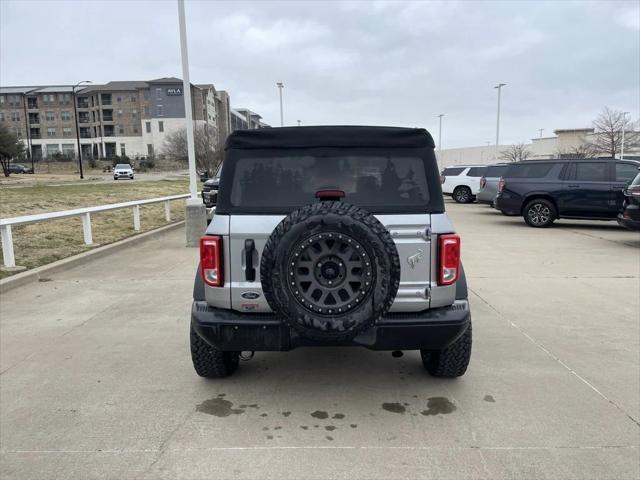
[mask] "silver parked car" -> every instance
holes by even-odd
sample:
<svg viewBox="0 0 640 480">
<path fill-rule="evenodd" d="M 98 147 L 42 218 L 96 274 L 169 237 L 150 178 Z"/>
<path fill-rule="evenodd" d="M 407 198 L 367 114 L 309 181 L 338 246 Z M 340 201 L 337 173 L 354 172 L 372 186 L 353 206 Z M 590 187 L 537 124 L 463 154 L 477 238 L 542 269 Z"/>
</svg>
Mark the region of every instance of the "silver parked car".
<svg viewBox="0 0 640 480">
<path fill-rule="evenodd" d="M 196 373 L 204 377 L 225 377 L 235 372 L 242 351 L 285 351 L 304 346 L 360 346 L 376 350 L 420 350 L 425 370 L 437 377 L 456 377 L 465 374 L 471 353 L 471 317 L 464 272 L 460 260 L 460 239 L 446 213 L 431 135 L 424 129 L 377 127 L 331 127 L 327 126 L 237 130 L 228 136 L 220 180 L 216 212 L 200 242 L 200 262 L 196 274 L 191 315 L 191 356 Z"/>
<path fill-rule="evenodd" d="M 508 167 L 508 164 L 504 163 L 498 163 L 487 166 L 483 176 L 480 181 L 480 188 L 476 197 L 478 203 L 487 204 L 493 206 L 494 200 L 498 192 L 498 184 L 500 179 Z"/>
</svg>

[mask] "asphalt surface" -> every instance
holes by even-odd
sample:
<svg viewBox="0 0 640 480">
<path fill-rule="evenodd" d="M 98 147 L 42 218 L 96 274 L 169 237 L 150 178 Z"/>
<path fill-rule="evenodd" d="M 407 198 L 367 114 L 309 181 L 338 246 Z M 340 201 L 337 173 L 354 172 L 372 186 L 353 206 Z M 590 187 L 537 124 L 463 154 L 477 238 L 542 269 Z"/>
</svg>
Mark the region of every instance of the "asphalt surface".
<svg viewBox="0 0 640 480">
<path fill-rule="evenodd" d="M 184 231 L 178 231 L 6 294 L 0 301 L 0 478 L 10 479 L 306 478 L 444 478 L 627 479 L 640 477 L 640 282 L 640 235 L 619 229 L 613 222 L 561 222 L 547 231 L 526 227 L 521 218 L 507 218 L 482 205 L 446 205 L 462 237 L 462 251 L 470 288 L 475 335 L 471 367 L 461 380 L 437 380 L 426 375 L 415 351 L 395 360 L 389 353 L 358 349 L 302 349 L 287 353 L 258 353 L 229 380 L 205 381 L 193 373 L 188 348 L 189 307 L 197 250 L 183 248 Z"/>
</svg>

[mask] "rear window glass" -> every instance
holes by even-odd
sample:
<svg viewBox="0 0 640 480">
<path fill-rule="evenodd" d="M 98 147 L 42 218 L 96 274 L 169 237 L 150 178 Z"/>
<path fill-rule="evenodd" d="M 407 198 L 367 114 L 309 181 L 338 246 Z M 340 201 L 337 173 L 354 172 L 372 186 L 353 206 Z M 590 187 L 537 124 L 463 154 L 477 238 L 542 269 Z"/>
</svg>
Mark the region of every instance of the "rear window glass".
<svg viewBox="0 0 640 480">
<path fill-rule="evenodd" d="M 231 188 L 230 201 L 233 206 L 289 209 L 319 201 L 315 197 L 316 192 L 322 190 L 340 190 L 345 192 L 344 202 L 364 207 L 407 207 L 424 208 L 430 201 L 423 158 L 404 156 L 361 156 L 355 155 L 333 156 L 332 157 L 298 155 L 257 158 L 241 158 L 237 160 Z"/>
<path fill-rule="evenodd" d="M 542 163 L 538 164 L 530 163 L 526 164 L 516 165 L 511 166 L 505 176 L 512 178 L 541 178 L 546 176 L 554 165 L 550 163 Z"/>
<path fill-rule="evenodd" d="M 604 182 L 608 180 L 607 164 L 603 162 L 580 162 L 575 164 L 575 168 L 571 179 L 578 181 L 600 181 Z"/>
<path fill-rule="evenodd" d="M 509 166 L 488 166 L 484 174 L 485 177 L 501 177 L 506 171 L 508 167 Z"/>
<path fill-rule="evenodd" d="M 615 168 L 616 182 L 628 182 L 636 177 L 638 173 L 638 166 L 634 164 L 626 163 L 616 163 Z"/>
<path fill-rule="evenodd" d="M 486 167 L 471 167 L 467 173 L 468 178 L 469 177 L 479 177 L 483 176 L 486 170 Z"/>
<path fill-rule="evenodd" d="M 455 167 L 457 168 L 445 168 L 442 173 L 443 176 L 456 176 L 460 174 L 464 169 L 465 168 L 459 168 Z"/>
<path fill-rule="evenodd" d="M 640 174 L 638 174 L 634 179 L 631 184 L 632 185 L 640 185 Z"/>
</svg>

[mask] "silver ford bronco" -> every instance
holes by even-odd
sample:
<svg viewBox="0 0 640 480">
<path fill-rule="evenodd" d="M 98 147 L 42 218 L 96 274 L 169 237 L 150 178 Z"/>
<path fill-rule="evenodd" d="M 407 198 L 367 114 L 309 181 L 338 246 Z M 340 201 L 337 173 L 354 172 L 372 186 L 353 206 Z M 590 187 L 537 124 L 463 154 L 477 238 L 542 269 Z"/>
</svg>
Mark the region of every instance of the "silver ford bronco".
<svg viewBox="0 0 640 480">
<path fill-rule="evenodd" d="M 200 242 L 200 259 L 194 285 L 190 339 L 193 366 L 200 377 L 228 377 L 237 369 L 241 352 L 284 351 L 303 346 L 361 346 L 376 350 L 420 350 L 425 369 L 436 377 L 458 377 L 465 373 L 470 359 L 472 339 L 471 320 L 465 276 L 460 259 L 460 240 L 445 212 L 433 140 L 425 129 L 348 126 L 278 128 L 235 131 L 227 140 L 215 215 Z"/>
</svg>

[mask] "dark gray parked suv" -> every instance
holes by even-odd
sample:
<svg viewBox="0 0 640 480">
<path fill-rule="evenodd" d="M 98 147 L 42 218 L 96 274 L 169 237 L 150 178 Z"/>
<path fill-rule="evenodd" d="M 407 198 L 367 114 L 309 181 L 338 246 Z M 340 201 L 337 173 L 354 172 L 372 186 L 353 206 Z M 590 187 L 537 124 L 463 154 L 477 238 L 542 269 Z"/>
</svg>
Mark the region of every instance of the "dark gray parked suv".
<svg viewBox="0 0 640 480">
<path fill-rule="evenodd" d="M 372 127 L 296 127 L 237 131 L 228 137 L 220 183 L 216 212 L 200 244 L 200 263 L 196 274 L 191 322 L 191 355 L 196 372 L 203 377 L 225 377 L 236 371 L 241 351 L 283 351 L 306 346 L 360 346 L 377 350 L 420 350 L 425 368 L 434 376 L 455 377 L 465 373 L 471 354 L 471 318 L 464 273 L 460 260 L 460 240 L 445 212 L 432 138 L 424 129 Z"/>
</svg>

